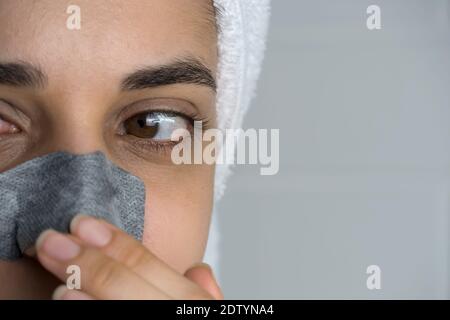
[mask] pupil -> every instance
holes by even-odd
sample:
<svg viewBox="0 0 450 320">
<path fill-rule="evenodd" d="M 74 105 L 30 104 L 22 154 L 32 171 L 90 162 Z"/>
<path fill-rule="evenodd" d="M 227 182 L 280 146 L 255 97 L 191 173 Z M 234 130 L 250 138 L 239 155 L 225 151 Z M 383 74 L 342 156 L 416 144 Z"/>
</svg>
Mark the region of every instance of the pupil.
<svg viewBox="0 0 450 320">
<path fill-rule="evenodd" d="M 146 120 L 144 119 L 138 119 L 137 121 L 139 126 L 141 127 L 139 128 L 143 128 L 146 124 Z"/>
<path fill-rule="evenodd" d="M 127 134 L 133 135 L 137 137 L 144 138 L 153 138 L 157 134 L 159 127 L 159 123 L 155 121 L 147 122 L 147 114 L 143 114 L 132 117 L 125 122 L 125 127 Z"/>
</svg>

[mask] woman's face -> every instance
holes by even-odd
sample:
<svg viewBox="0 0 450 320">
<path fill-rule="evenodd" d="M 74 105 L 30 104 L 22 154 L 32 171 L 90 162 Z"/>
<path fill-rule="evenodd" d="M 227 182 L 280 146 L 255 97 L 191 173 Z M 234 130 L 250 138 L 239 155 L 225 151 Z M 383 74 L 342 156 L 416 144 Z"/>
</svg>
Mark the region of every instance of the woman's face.
<svg viewBox="0 0 450 320">
<path fill-rule="evenodd" d="M 171 144 L 163 140 L 170 139 L 170 132 L 174 127 L 160 125 L 159 134 L 135 124 L 149 118 L 168 118 L 189 129 L 193 120 L 203 120 L 203 128 L 215 126 L 215 99 L 214 80 L 217 63 L 217 42 L 212 3 L 208 0 L 77 0 L 80 9 L 81 29 L 72 30 L 66 26 L 75 12 L 67 10 L 73 1 L 61 0 L 0 0 L 0 173 L 34 157 L 61 150 L 79 154 L 101 150 L 117 165 L 142 179 L 147 187 L 145 219 L 144 244 L 160 258 L 181 272 L 202 259 L 207 239 L 212 203 L 214 167 L 207 165 L 174 165 L 171 160 Z M 0 297 L 48 297 L 57 282 L 32 259 L 25 258 L 15 262 L 0 262 Z"/>
</svg>

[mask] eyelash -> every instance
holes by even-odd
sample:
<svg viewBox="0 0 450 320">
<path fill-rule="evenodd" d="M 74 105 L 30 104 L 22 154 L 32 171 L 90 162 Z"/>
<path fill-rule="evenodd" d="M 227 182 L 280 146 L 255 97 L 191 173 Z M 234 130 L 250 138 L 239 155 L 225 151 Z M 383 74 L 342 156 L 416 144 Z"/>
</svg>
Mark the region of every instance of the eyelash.
<svg viewBox="0 0 450 320">
<path fill-rule="evenodd" d="M 144 149 L 152 152 L 165 154 L 171 152 L 174 146 L 180 142 L 168 141 L 162 142 L 151 139 L 140 138 L 129 135 L 125 133 L 118 135 L 123 136 L 128 136 L 128 142 L 137 150 Z M 192 130 L 195 121 L 201 121 L 203 130 L 210 128 L 211 121 L 206 117 L 202 117 L 198 112 L 187 113 L 181 112 L 170 108 L 164 109 L 159 109 L 143 110 L 130 115 L 126 120 L 136 115 L 146 113 L 148 114 L 157 113 L 165 114 L 169 116 L 177 116 L 181 117 L 185 119 L 189 122 L 190 126 L 190 130 Z M 17 126 L 14 122 L 11 121 L 6 117 L 0 114 L 0 119 L 3 119 Z M 17 127 L 21 130 L 19 126 Z M 123 121 L 122 124 L 123 127 Z"/>
</svg>

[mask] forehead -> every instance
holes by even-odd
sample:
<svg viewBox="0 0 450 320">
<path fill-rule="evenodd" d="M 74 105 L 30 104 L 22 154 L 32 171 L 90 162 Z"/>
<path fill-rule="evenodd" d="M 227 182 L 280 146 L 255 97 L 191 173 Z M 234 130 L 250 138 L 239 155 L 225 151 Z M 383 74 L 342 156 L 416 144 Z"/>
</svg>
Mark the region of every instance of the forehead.
<svg viewBox="0 0 450 320">
<path fill-rule="evenodd" d="M 61 76 L 62 69 L 75 75 L 82 69 L 85 75 L 90 69 L 94 74 L 100 70 L 113 70 L 118 73 L 125 73 L 137 65 L 161 64 L 181 56 L 196 56 L 214 71 L 216 62 L 216 45 L 217 41 L 211 0 L 80 0 L 76 2 L 80 10 L 81 30 L 68 30 L 67 21 L 71 15 L 66 9 L 74 2 L 63 0 L 0 0 L 0 61 L 19 60 L 38 64 L 50 75 Z"/>
</svg>

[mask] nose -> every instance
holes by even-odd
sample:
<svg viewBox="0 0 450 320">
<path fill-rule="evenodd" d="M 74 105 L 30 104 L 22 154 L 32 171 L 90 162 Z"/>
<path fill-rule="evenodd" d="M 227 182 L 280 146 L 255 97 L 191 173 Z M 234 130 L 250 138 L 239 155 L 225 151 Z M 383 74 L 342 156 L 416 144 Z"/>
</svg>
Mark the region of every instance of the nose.
<svg viewBox="0 0 450 320">
<path fill-rule="evenodd" d="M 49 116 L 48 127 L 44 138 L 47 151 L 66 151 L 75 154 L 83 154 L 98 151 L 102 151 L 106 153 L 106 145 L 104 137 L 104 118 L 100 111 L 101 107 L 85 102 L 86 103 L 67 104 L 52 111 Z"/>
</svg>

